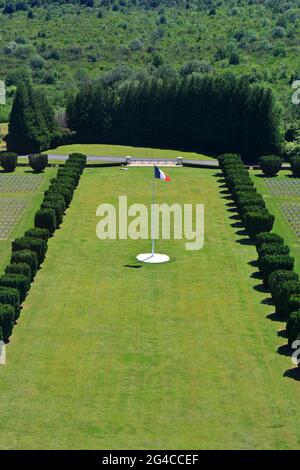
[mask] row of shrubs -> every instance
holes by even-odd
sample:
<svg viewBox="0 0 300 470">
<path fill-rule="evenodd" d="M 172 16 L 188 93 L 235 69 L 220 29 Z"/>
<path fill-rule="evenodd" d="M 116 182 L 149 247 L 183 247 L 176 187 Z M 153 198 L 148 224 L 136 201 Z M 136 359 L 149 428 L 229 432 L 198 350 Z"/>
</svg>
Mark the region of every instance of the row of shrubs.
<svg viewBox="0 0 300 470">
<path fill-rule="evenodd" d="M 46 257 L 48 239 L 52 235 L 62 222 L 65 210 L 69 205 L 72 199 L 74 191 L 77 186 L 86 163 L 86 157 L 81 154 L 71 154 L 63 167 L 59 169 L 56 178 L 51 179 L 50 187 L 45 191 L 43 200 L 40 208 L 35 215 L 34 223 L 34 227 L 24 233 L 23 237 L 15 239 L 12 244 L 12 254 L 10 263 L 5 270 L 5 274 L 0 277 L 0 339 L 7 343 L 12 332 L 13 327 L 19 317 L 22 303 L 26 297 L 37 271 Z"/>
<path fill-rule="evenodd" d="M 258 266 L 263 278 L 264 286 L 270 290 L 277 314 L 287 321 L 287 333 L 290 346 L 296 339 L 300 339 L 300 284 L 298 274 L 294 272 L 294 258 L 290 256 L 290 248 L 285 243 L 282 237 L 272 232 L 274 221 L 274 216 L 270 214 L 261 195 L 256 190 L 248 172 L 243 165 L 240 156 L 233 154 L 227 154 L 219 157 L 219 162 L 228 188 L 236 205 L 243 224 L 249 235 L 254 241 L 258 255 Z"/>
<path fill-rule="evenodd" d="M 269 177 L 273 177 L 277 175 L 282 168 L 283 160 L 280 156 L 272 155 L 266 156 L 261 157 L 259 161 L 261 169 L 265 176 Z M 300 177 L 300 156 L 295 156 L 290 159 L 290 166 L 292 173 L 293 177 Z"/>
<path fill-rule="evenodd" d="M 8 152 L 2 152 L 0 155 L 0 161 L 1 165 L 5 172 L 14 172 L 17 166 L 18 162 L 18 155 L 14 153 Z M 30 167 L 36 172 L 41 172 L 47 167 L 48 163 L 48 154 L 32 154 L 28 156 L 28 158 Z"/>
</svg>

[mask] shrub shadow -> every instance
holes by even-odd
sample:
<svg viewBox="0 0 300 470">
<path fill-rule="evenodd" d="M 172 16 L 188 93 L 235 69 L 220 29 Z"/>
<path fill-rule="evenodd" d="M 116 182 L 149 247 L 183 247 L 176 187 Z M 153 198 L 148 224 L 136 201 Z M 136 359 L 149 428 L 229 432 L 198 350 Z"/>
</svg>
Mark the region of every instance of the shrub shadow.
<svg viewBox="0 0 300 470">
<path fill-rule="evenodd" d="M 296 381 L 300 381 L 300 368 L 298 367 L 294 367 L 296 368 L 289 369 L 284 372 L 283 377 L 287 377 Z"/>
</svg>

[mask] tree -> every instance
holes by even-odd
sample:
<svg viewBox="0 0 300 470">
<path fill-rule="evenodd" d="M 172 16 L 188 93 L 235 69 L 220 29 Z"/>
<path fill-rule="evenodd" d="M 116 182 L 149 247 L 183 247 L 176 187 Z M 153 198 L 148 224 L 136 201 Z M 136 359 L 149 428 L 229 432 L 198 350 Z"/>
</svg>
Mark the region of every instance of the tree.
<svg viewBox="0 0 300 470">
<path fill-rule="evenodd" d="M 282 162 L 283 164 L 281 157 L 273 155 L 270 156 L 265 156 L 261 157 L 259 161 L 260 167 L 262 170 L 265 176 L 269 177 L 273 177 L 276 176 L 281 169 L 282 167 Z"/>
<path fill-rule="evenodd" d="M 44 93 L 40 90 L 35 89 L 29 84 L 21 83 L 17 89 L 14 100 L 9 121 L 9 133 L 7 139 L 7 144 L 8 150 L 22 153 L 39 152 L 50 147 L 52 142 L 58 134 L 58 127 L 55 121 L 54 114 Z"/>
<path fill-rule="evenodd" d="M 48 161 L 48 155 L 46 154 L 32 154 L 28 156 L 29 162 L 29 163 L 32 169 L 36 172 L 41 172 L 47 167 Z"/>
</svg>

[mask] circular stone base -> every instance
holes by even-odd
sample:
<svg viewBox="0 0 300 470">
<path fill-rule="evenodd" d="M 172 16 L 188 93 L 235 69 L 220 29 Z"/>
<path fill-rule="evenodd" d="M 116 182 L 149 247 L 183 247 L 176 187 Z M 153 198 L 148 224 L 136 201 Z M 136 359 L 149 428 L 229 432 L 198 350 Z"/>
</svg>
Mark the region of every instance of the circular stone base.
<svg viewBox="0 0 300 470">
<path fill-rule="evenodd" d="M 163 254 L 159 254 L 155 253 L 153 256 L 151 253 L 148 253 L 144 254 L 140 254 L 136 257 L 138 261 L 140 261 L 146 263 L 156 264 L 168 262 L 170 258 L 169 257 L 169 256 Z"/>
</svg>

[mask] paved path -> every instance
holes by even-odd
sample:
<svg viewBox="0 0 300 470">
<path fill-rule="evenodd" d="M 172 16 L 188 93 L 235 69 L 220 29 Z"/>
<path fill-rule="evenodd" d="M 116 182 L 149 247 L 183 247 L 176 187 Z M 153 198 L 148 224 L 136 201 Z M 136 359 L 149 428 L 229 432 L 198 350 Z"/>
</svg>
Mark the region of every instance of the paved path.
<svg viewBox="0 0 300 470">
<path fill-rule="evenodd" d="M 147 158 L 143 158 L 131 157 L 131 163 L 136 166 L 139 164 L 147 165 L 156 163 L 161 165 L 166 164 L 172 166 L 176 165 L 178 161 L 177 159 Z M 219 166 L 217 159 L 205 160 L 196 160 L 182 159 L 183 166 L 190 166 L 202 168 L 218 168 Z M 126 157 L 118 156 L 87 155 L 87 160 L 91 162 L 100 162 L 113 163 L 126 164 Z M 68 157 L 67 155 L 53 154 L 48 154 L 49 160 L 65 161 Z M 285 169 L 289 169 L 290 165 L 284 162 L 283 167 Z M 256 164 L 250 165 L 249 163 L 248 167 L 250 166 L 256 169 L 260 166 Z M 28 159 L 28 155 L 21 155 L 20 158 Z"/>
</svg>

